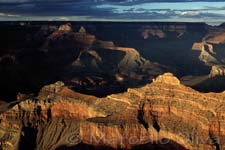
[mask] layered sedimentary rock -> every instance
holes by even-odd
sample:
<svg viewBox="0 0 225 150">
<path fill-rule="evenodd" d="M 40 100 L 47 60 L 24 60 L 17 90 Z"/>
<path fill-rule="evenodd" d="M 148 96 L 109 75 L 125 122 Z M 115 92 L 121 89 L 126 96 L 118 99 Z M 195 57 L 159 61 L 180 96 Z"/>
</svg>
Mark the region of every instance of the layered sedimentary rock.
<svg viewBox="0 0 225 150">
<path fill-rule="evenodd" d="M 96 147 L 101 147 L 119 149 L 134 149 L 138 146 L 147 144 L 147 148 L 153 148 L 151 143 L 157 143 L 164 149 L 187 149 L 206 150 L 223 149 L 225 145 L 225 102 L 225 93 L 201 93 L 180 84 L 179 80 L 170 73 L 167 73 L 156 78 L 153 83 L 140 88 L 133 88 L 123 93 L 110 95 L 103 98 L 99 98 L 78 93 L 68 88 L 61 82 L 52 85 L 46 86 L 41 90 L 38 96 L 22 100 L 8 107 L 6 111 L 1 113 L 0 133 L 1 145 L 2 149 L 14 149 L 18 147 L 24 147 L 28 149 L 46 149 L 50 150 L 57 149 L 78 149 L 81 144 Z M 177 146 L 167 144 L 174 140 Z"/>
<path fill-rule="evenodd" d="M 159 76 L 155 79 L 153 79 L 153 83 L 164 83 L 174 85 L 179 85 L 180 83 L 179 79 L 178 79 L 175 77 L 174 76 L 172 73 L 166 73 L 164 74 Z"/>
<path fill-rule="evenodd" d="M 208 32 L 202 39 L 202 42 L 199 42 L 193 43 L 192 49 L 194 50 L 198 50 L 201 52 L 199 58 L 199 59 L 207 65 L 210 66 L 217 64 L 215 65 L 224 65 L 225 61 L 224 60 L 224 52 L 223 54 L 224 45 L 225 37 L 224 39 L 225 32 L 223 28 L 210 28 L 209 27 Z"/>
<path fill-rule="evenodd" d="M 206 41 L 201 42 L 193 43 L 192 48 L 192 50 L 200 51 L 199 60 L 205 63 L 206 65 L 211 66 L 214 64 L 218 64 L 220 63 L 216 55 L 217 55 L 215 49 L 214 51 L 214 46 L 213 44 Z"/>
<path fill-rule="evenodd" d="M 213 45 L 205 43 L 206 44 L 203 44 L 201 51 L 201 53 L 199 57 L 199 59 L 205 63 L 207 65 L 212 65 L 218 63 L 219 65 L 219 60 L 217 60 L 216 53 L 213 48 Z"/>
<path fill-rule="evenodd" d="M 202 38 L 202 42 L 197 42 L 193 44 L 192 49 L 193 51 L 194 49 L 196 54 L 197 52 L 199 56 L 198 55 L 199 60 L 205 64 L 205 66 L 207 66 L 211 69 L 208 71 L 208 75 L 202 76 L 198 79 L 194 79 L 189 81 L 189 83 L 193 84 L 195 88 L 205 92 L 214 91 L 219 92 L 224 90 L 224 84 L 223 84 L 225 77 L 224 71 L 225 61 L 224 57 L 225 57 L 224 49 L 225 47 L 224 40 L 224 36 L 225 32 L 224 28 L 220 26 L 221 27 L 212 27 L 208 28 L 207 34 Z M 194 81 L 196 80 L 197 82 Z"/>
</svg>

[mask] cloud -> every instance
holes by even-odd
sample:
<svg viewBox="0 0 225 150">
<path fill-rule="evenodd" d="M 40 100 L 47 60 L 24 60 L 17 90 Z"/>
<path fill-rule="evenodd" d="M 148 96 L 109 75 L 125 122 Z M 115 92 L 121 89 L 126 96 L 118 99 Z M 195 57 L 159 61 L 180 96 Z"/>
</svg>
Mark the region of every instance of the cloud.
<svg viewBox="0 0 225 150">
<path fill-rule="evenodd" d="M 65 21 L 69 21 L 71 19 L 67 17 L 59 17 L 59 20 Z"/>
<path fill-rule="evenodd" d="M 224 19 L 225 17 L 225 15 L 223 14 L 210 13 L 206 12 L 196 12 L 198 11 L 194 12 L 189 11 L 187 12 L 182 12 L 180 16 L 180 17 L 191 18 L 197 18 L 202 19 L 209 18 L 213 19 L 217 18 L 217 19 L 219 18 Z"/>
<path fill-rule="evenodd" d="M 225 0 L 0 0 L 0 3 L 11 3 L 15 4 L 24 3 L 56 3 L 62 3 L 66 2 L 77 3 L 81 2 L 88 3 L 112 3 L 120 5 L 134 5 L 142 3 L 160 2 L 225 2 Z"/>
<path fill-rule="evenodd" d="M 0 0 L 0 20 L 18 19 L 25 20 L 45 19 L 46 20 L 73 20 L 74 18 L 82 20 L 137 20 L 149 20 L 147 21 L 155 20 L 178 21 L 187 19 L 196 21 L 221 20 L 225 20 L 225 0 L 210 0 L 214 2 L 204 3 L 200 3 L 202 2 L 211 1 L 209 0 L 203 0 L 195 5 L 190 5 L 190 1 L 194 3 L 194 0 Z M 199 6 L 197 5 L 202 4 Z"/>
<path fill-rule="evenodd" d="M 0 13 L 0 17 L 18 17 L 19 15 L 12 14 L 4 13 Z"/>
</svg>

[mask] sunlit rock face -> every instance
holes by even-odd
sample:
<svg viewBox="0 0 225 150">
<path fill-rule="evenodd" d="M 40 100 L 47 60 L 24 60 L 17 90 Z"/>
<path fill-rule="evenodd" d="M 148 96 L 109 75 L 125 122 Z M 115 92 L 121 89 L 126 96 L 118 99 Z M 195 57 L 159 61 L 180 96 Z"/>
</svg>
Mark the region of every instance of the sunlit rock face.
<svg viewBox="0 0 225 150">
<path fill-rule="evenodd" d="M 153 149 L 157 147 L 163 149 L 180 149 L 212 150 L 225 147 L 225 133 L 225 104 L 224 93 L 201 93 L 182 85 L 176 77 L 170 73 L 166 73 L 157 77 L 154 82 L 145 86 L 138 88 L 131 88 L 126 92 L 118 94 L 114 94 L 103 98 L 81 94 L 70 89 L 61 82 L 46 86 L 42 88 L 37 97 L 31 96 L 19 101 L 9 104 L 2 104 L 1 107 L 6 109 L 1 114 L 0 131 L 1 147 L 4 149 L 15 149 L 19 148 L 32 149 L 77 149 L 87 147 L 91 149 L 102 147 L 109 149 L 133 149 L 137 148 L 142 149 L 144 145 L 146 148 Z M 176 143 L 171 144 L 172 140 Z"/>
<path fill-rule="evenodd" d="M 207 66 L 209 66 L 210 70 L 208 74 L 204 80 L 204 76 L 200 82 L 196 84 L 196 87 L 202 87 L 202 91 L 208 92 L 213 91 L 220 92 L 224 90 L 223 81 L 224 83 L 225 72 L 224 70 L 225 66 L 225 62 L 224 55 L 225 57 L 224 48 L 225 41 L 224 34 L 225 36 L 225 31 L 223 26 L 218 26 L 220 27 L 209 27 L 206 35 L 203 37 L 201 42 L 194 42 L 192 46 L 192 50 L 193 50 L 200 55 L 198 57 L 201 62 L 202 62 Z"/>
<path fill-rule="evenodd" d="M 59 26 L 58 30 L 61 31 L 69 32 L 73 30 L 72 29 L 71 24 L 67 23 L 69 24 L 66 24 Z"/>
<path fill-rule="evenodd" d="M 199 60 L 205 63 L 206 65 L 211 66 L 214 64 L 219 64 L 220 60 L 218 60 L 216 52 L 214 49 L 214 45 L 206 42 L 204 41 L 205 42 L 195 43 L 192 45 L 192 50 L 195 50 L 200 51 Z"/>
<path fill-rule="evenodd" d="M 119 36 L 105 33 L 106 40 L 96 32 L 90 32 L 88 28 L 79 26 L 76 30 L 67 24 L 59 27 L 43 27 L 35 36 L 41 38 L 38 48 L 32 49 L 33 44 L 26 51 L 22 48 L 6 55 L 0 55 L 0 65 L 5 67 L 1 74 L 8 70 L 10 79 L 17 79 L 25 83 L 29 78 L 29 85 L 33 85 L 44 79 L 43 85 L 61 79 L 65 82 L 58 82 L 43 87 L 38 94 L 18 94 L 17 101 L 8 104 L 0 101 L 0 149 L 36 149 L 40 150 L 57 149 L 61 150 L 70 149 L 142 149 L 192 149 L 201 150 L 222 149 L 224 145 L 224 106 L 224 93 L 201 93 L 182 85 L 178 77 L 173 76 L 179 68 L 184 65 L 183 72 L 191 65 L 190 69 L 199 73 L 201 68 L 192 63 L 194 59 L 185 59 L 189 56 L 191 45 L 193 50 L 197 50 L 196 61 L 203 62 L 202 65 L 209 67 L 205 78 L 213 78 L 219 76 L 224 76 L 223 42 L 217 42 L 205 39 L 201 41 L 194 37 L 198 32 L 194 35 L 184 27 L 172 25 L 157 27 L 146 27 L 144 32 L 142 27 L 135 28 L 135 39 L 125 39 L 120 46 L 120 39 L 112 40 L 107 36 Z M 174 74 L 170 73 L 162 74 L 161 65 L 149 61 L 138 48 L 131 48 L 136 45 L 146 49 L 148 55 L 154 49 L 160 61 L 165 63 L 173 61 L 170 65 L 175 67 Z M 105 95 L 97 97 L 79 93 L 80 92 L 94 94 L 98 92 Z M 130 29 L 120 33 L 130 37 Z M 16 69 L 30 71 L 19 75 Z M 162 56 L 164 49 L 170 48 L 169 52 Z M 161 49 L 157 49 L 154 42 L 160 43 Z M 124 44 L 126 40 L 134 46 Z M 20 66 L 21 61 L 23 65 L 33 63 L 27 66 Z M 120 32 L 117 27 L 114 32 Z M 176 66 L 184 60 L 183 64 Z M 152 81 L 153 75 L 157 77 Z M 6 80 L 13 82 L 15 86 L 14 80 Z M 106 90 L 111 91 L 108 95 Z M 110 94 L 119 92 L 121 94 Z"/>
<path fill-rule="evenodd" d="M 162 83 L 174 85 L 180 85 L 180 83 L 179 79 L 175 77 L 172 73 L 166 73 L 162 75 L 161 75 L 155 79 L 153 79 L 153 83 Z"/>
<path fill-rule="evenodd" d="M 225 66 L 215 65 L 214 67 L 213 65 L 209 76 L 212 77 L 221 76 L 225 76 Z"/>
<path fill-rule="evenodd" d="M 199 50 L 200 52 L 200 54 L 199 59 L 207 65 L 209 66 L 218 65 L 224 65 L 225 62 L 224 57 L 224 52 L 223 52 L 225 40 L 225 30 L 222 28 L 212 28 L 212 27 L 208 29 L 208 33 L 202 38 L 202 42 L 197 42 L 193 43 L 192 48 L 192 50 Z"/>
</svg>

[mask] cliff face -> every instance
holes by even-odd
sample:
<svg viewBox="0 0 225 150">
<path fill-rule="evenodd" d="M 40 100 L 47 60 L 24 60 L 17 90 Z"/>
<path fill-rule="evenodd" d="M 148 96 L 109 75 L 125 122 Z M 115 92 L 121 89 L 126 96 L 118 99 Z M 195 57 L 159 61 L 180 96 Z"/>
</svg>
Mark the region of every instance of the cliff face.
<svg viewBox="0 0 225 150">
<path fill-rule="evenodd" d="M 224 64 L 224 53 L 222 52 L 224 48 L 225 41 L 224 34 L 225 36 L 225 32 L 224 28 L 220 27 L 209 27 L 207 33 L 207 34 L 202 37 L 202 42 L 197 42 L 193 43 L 192 49 L 201 51 L 201 53 L 199 57 L 199 59 L 205 63 L 207 65 L 211 66 L 215 64 L 220 65 Z"/>
<path fill-rule="evenodd" d="M 224 56 L 225 58 L 224 47 L 225 49 L 224 37 L 225 31 L 223 26 L 219 26 L 217 27 L 208 27 L 206 33 L 199 42 L 194 42 L 192 46 L 192 51 L 197 54 L 198 54 L 198 59 L 206 66 L 208 66 L 208 73 L 205 73 L 205 75 L 200 76 L 194 79 L 194 78 L 191 79 L 187 82 L 191 83 L 192 87 L 201 91 L 208 92 L 213 91 L 220 92 L 224 90 L 224 85 L 223 83 L 225 79 L 224 68 L 225 63 Z M 185 82 L 185 78 L 183 81 Z"/>
<path fill-rule="evenodd" d="M 164 149 L 194 149 L 198 150 L 223 149 L 225 145 L 225 123 L 224 119 L 225 115 L 225 93 L 200 93 L 190 88 L 183 86 L 176 77 L 169 73 L 167 73 L 156 78 L 154 82 L 143 87 L 130 89 L 126 92 L 119 94 L 110 95 L 104 98 L 99 98 L 92 96 L 84 95 L 73 91 L 59 82 L 52 85 L 46 86 L 42 89 L 37 97 L 31 97 L 12 104 L 1 115 L 0 131 L 1 147 L 10 149 L 14 149 L 18 147 L 24 147 L 28 149 L 32 149 L 36 147 L 38 149 L 78 149 L 83 144 L 88 145 L 93 148 L 98 147 L 121 149 L 134 149 L 141 145 L 145 145 L 150 149 L 156 149 L 155 144 Z M 173 140 L 176 144 L 170 144 Z"/>
</svg>

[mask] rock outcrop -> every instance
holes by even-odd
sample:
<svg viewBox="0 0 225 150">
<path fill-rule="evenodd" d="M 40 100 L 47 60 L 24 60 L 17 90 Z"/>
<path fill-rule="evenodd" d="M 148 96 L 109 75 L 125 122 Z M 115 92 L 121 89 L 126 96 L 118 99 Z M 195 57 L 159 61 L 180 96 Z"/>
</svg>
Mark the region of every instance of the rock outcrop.
<svg viewBox="0 0 225 150">
<path fill-rule="evenodd" d="M 214 67 L 213 65 L 209 76 L 212 77 L 221 76 L 225 76 L 225 66 L 220 65 L 222 66 L 218 65 L 214 65 Z"/>
<path fill-rule="evenodd" d="M 80 29 L 79 28 L 79 33 L 86 33 L 86 30 L 82 25 Z"/>
<path fill-rule="evenodd" d="M 219 61 L 216 56 L 216 53 L 213 48 L 213 45 L 209 44 L 205 43 L 207 44 L 203 44 L 201 51 L 201 53 L 199 57 L 199 59 L 207 65 L 211 66 L 211 65 L 215 64 L 219 64 Z"/>
<path fill-rule="evenodd" d="M 60 82 L 43 88 L 40 92 L 38 97 L 23 100 L 13 105 L 6 111 L 1 113 L 0 130 L 0 140 L 2 149 L 14 149 L 20 147 L 28 149 L 77 149 L 82 143 L 94 147 L 101 147 L 119 149 L 131 149 L 144 144 L 157 142 L 164 149 L 180 149 L 206 150 L 223 149 L 225 145 L 225 104 L 224 93 L 200 93 L 179 83 L 179 80 L 170 73 L 167 73 L 156 78 L 154 82 L 143 87 L 139 88 L 128 89 L 128 91 L 123 93 L 110 95 L 104 98 L 99 98 L 92 96 L 84 95 L 73 91 Z M 175 141 L 177 148 L 173 145 L 168 145 L 171 141 Z M 146 148 L 151 149 L 153 145 L 149 144 Z"/>
<path fill-rule="evenodd" d="M 70 23 L 69 23 L 59 26 L 58 30 L 61 31 L 68 32 L 72 31 L 72 28 Z"/>
<path fill-rule="evenodd" d="M 225 44 L 225 31 L 223 28 L 219 28 L 215 27 L 216 28 L 210 28 L 208 29 L 208 33 L 202 38 L 202 42 L 199 42 L 193 43 L 192 50 L 199 50 L 201 53 L 199 57 L 199 59 L 207 65 L 209 66 L 218 65 L 224 65 L 225 62 L 223 58 L 224 58 L 224 53 L 222 52 L 224 47 L 223 45 Z"/>
<path fill-rule="evenodd" d="M 162 75 L 161 75 L 155 79 L 153 79 L 153 83 L 163 83 L 173 85 L 180 85 L 180 83 L 179 79 L 175 77 L 172 73 L 166 73 Z"/>
<path fill-rule="evenodd" d="M 207 41 L 202 41 L 204 42 L 194 43 L 192 46 L 192 50 L 200 51 L 199 60 L 203 62 L 207 65 L 210 66 L 214 64 L 219 64 L 219 61 L 217 57 L 215 56 L 217 55 L 215 51 L 214 50 L 214 46 L 212 44 L 205 42 Z"/>
<path fill-rule="evenodd" d="M 159 29 L 154 29 L 156 30 L 152 29 L 145 29 L 142 34 L 143 38 L 146 39 L 150 38 L 151 36 L 161 38 L 165 38 L 166 36 L 166 35 L 163 31 Z"/>
<path fill-rule="evenodd" d="M 198 50 L 200 51 L 199 60 L 205 63 L 206 65 L 211 67 L 212 68 L 210 73 L 209 76 L 210 77 L 212 78 L 218 76 L 222 77 L 225 75 L 224 72 L 224 68 L 225 62 L 224 58 L 225 54 L 223 51 L 224 51 L 225 37 L 224 39 L 225 32 L 223 28 L 209 28 L 208 33 L 203 37 L 202 42 L 197 42 L 193 44 L 192 49 L 193 50 Z"/>
</svg>

